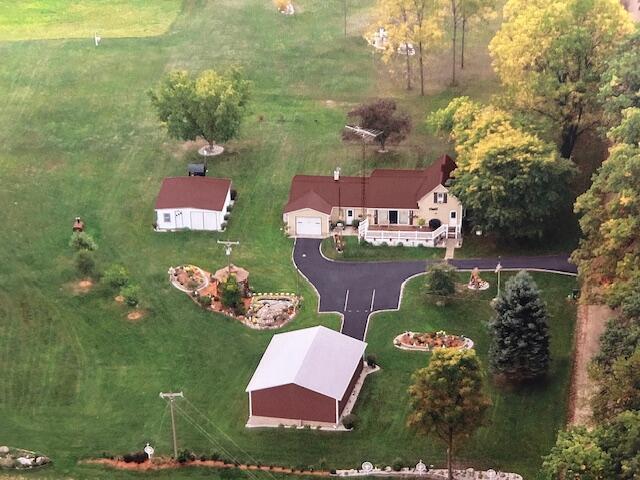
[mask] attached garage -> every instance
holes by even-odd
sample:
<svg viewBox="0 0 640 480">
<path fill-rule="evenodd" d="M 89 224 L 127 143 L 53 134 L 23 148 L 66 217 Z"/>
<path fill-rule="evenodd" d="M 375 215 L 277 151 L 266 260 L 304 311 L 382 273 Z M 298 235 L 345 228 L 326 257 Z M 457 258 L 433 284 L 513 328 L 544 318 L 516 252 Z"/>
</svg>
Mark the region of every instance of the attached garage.
<svg viewBox="0 0 640 480">
<path fill-rule="evenodd" d="M 320 217 L 296 217 L 296 225 L 295 232 L 296 236 L 322 236 L 322 225 Z"/>
<path fill-rule="evenodd" d="M 338 424 L 348 400 L 363 370 L 363 359 L 366 343 L 322 326 L 274 335 L 246 389 L 249 396 L 249 419 L 248 426 L 260 426 L 268 423 L 275 424 Z"/>
</svg>

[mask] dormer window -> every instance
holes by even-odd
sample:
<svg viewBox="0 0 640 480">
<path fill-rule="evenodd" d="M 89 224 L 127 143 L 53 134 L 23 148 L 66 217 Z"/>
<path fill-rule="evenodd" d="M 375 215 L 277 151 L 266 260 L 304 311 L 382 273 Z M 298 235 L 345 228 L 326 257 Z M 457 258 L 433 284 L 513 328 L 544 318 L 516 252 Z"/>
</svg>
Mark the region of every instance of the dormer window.
<svg viewBox="0 0 640 480">
<path fill-rule="evenodd" d="M 447 202 L 447 193 L 443 192 L 435 192 L 434 195 L 434 203 L 439 204 L 446 204 Z"/>
</svg>

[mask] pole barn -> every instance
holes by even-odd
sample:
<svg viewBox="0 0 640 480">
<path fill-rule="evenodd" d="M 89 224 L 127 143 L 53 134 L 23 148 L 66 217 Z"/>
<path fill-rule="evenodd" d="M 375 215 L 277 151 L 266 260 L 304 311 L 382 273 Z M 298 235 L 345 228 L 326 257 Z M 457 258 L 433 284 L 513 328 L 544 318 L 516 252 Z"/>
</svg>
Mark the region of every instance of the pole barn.
<svg viewBox="0 0 640 480">
<path fill-rule="evenodd" d="M 281 423 L 298 425 L 311 422 L 338 425 L 345 406 L 363 369 L 363 359 L 366 343 L 321 326 L 301 330 L 274 335 L 246 389 L 249 396 L 249 424 Z"/>
</svg>

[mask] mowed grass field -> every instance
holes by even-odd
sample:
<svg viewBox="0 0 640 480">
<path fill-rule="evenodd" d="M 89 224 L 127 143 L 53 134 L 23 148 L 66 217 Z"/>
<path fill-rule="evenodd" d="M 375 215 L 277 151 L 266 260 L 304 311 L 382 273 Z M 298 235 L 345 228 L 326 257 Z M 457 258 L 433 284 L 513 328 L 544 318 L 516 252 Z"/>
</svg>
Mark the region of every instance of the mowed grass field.
<svg viewBox="0 0 640 480">
<path fill-rule="evenodd" d="M 182 2 L 178 0 L 85 0 L 81 1 L 65 0 L 30 0 L 26 1 L 0 0 L 0 40 L 10 41 L 44 39 L 83 38 L 92 40 L 95 33 L 105 37 L 143 37 L 157 35 L 166 32 L 178 13 Z"/>
<path fill-rule="evenodd" d="M 339 164 L 347 175 L 360 171 L 359 148 L 342 145 L 340 133 L 348 108 L 367 98 L 390 94 L 414 114 L 415 130 L 406 145 L 383 157 L 369 156 L 368 166 L 416 167 L 428 164 L 449 147 L 428 134 L 421 123 L 425 113 L 461 93 L 486 100 L 497 88 L 487 65 L 486 45 L 495 24 L 469 32 L 469 62 L 458 89 L 446 89 L 448 50 L 428 61 L 429 95 L 424 98 L 404 90 L 397 65 L 384 65 L 367 49 L 361 35 L 372 1 L 350 1 L 349 37 L 343 38 L 341 1 L 300 1 L 298 14 L 290 18 L 276 13 L 270 0 L 188 1 L 180 2 L 108 2 L 73 2 L 94 8 L 87 17 L 122 31 L 122 39 L 103 33 L 103 44 L 96 49 L 91 37 L 74 38 L 78 29 L 66 14 L 72 2 L 19 2 L 1 26 L 0 63 L 0 204 L 2 211 L 0 278 L 0 443 L 41 451 L 53 457 L 55 466 L 32 476 L 54 478 L 128 478 L 136 475 L 77 465 L 79 459 L 134 450 L 151 441 L 161 453 L 170 453 L 168 422 L 159 391 L 180 390 L 216 425 L 202 425 L 240 459 L 256 458 L 264 463 L 317 464 L 324 458 L 329 466 L 354 466 L 365 460 L 388 463 L 398 456 L 438 463 L 443 458 L 441 445 L 416 437 L 404 428 L 410 371 L 426 363 L 426 356 L 401 354 L 389 346 L 394 335 L 408 328 L 443 328 L 477 337 L 481 356 L 487 349 L 482 323 L 491 315 L 486 301 L 462 300 L 444 311 L 421 305 L 419 279 L 410 284 L 401 312 L 377 315 L 369 330 L 370 351 L 378 353 L 384 370 L 368 382 L 358 407 L 362 427 L 347 436 L 308 431 L 245 431 L 247 404 L 244 388 L 272 334 L 252 331 L 232 321 L 203 312 L 166 282 L 167 267 L 189 261 L 210 270 L 226 261 L 216 239 L 240 240 L 233 262 L 249 269 L 255 290 L 298 291 L 305 298 L 300 316 L 287 328 L 296 329 L 321 323 L 338 329 L 338 317 L 316 314 L 317 300 L 310 286 L 296 272 L 291 261 L 292 242 L 281 233 L 281 212 L 293 173 L 328 174 Z M 152 112 L 146 92 L 171 68 L 220 69 L 239 64 L 254 83 L 252 102 L 239 139 L 227 145 L 227 153 L 210 164 L 211 175 L 231 177 L 239 194 L 226 234 L 152 232 L 154 198 L 164 176 L 183 175 L 195 149 L 168 138 Z M 574 281 L 565 277 L 537 276 L 554 313 L 554 370 L 550 385 L 535 391 L 494 393 L 496 423 L 481 432 L 461 454 L 469 465 L 495 465 L 533 477 L 564 416 L 574 310 L 563 300 Z M 146 318 L 134 324 L 126 320 L 126 311 L 100 283 L 86 295 L 73 294 L 75 275 L 68 240 L 75 215 L 81 215 L 100 246 L 97 255 L 100 270 L 115 261 L 126 265 L 134 282 L 141 284 Z M 149 24 L 165 24 L 165 34 L 142 37 L 138 20 L 126 28 L 113 8 L 125 5 Z M 182 420 L 178 422 L 180 445 L 202 453 L 218 449 Z M 189 470 L 154 474 L 154 478 L 217 477 L 217 473 Z M 24 25 L 59 17 L 42 31 L 62 30 L 51 35 L 25 34 Z"/>
</svg>

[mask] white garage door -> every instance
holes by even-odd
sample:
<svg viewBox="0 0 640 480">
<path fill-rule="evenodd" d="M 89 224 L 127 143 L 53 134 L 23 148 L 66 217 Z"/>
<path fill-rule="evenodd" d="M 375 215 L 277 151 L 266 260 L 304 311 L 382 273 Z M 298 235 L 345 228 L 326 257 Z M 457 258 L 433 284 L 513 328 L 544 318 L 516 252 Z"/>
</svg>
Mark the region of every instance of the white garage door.
<svg viewBox="0 0 640 480">
<path fill-rule="evenodd" d="M 207 230 L 217 230 L 218 227 L 217 222 L 216 214 L 213 212 L 205 212 L 204 215 L 204 228 Z"/>
<path fill-rule="evenodd" d="M 203 212 L 191 212 L 191 229 L 194 230 L 203 230 L 204 228 L 204 216 Z"/>
<path fill-rule="evenodd" d="M 321 219 L 320 217 L 296 217 L 296 235 L 301 236 L 309 235 L 310 236 L 319 236 L 322 234 Z"/>
</svg>

